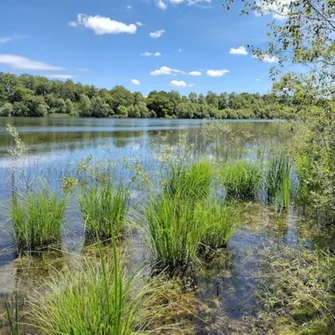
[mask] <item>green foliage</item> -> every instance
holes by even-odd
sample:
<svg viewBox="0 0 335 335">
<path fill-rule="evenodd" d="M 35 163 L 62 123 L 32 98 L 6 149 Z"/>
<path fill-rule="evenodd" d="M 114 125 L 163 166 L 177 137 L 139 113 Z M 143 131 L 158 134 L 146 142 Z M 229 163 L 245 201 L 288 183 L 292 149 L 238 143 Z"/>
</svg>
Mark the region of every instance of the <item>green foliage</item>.
<svg viewBox="0 0 335 335">
<path fill-rule="evenodd" d="M 150 117 L 183 118 L 199 119 L 208 118 L 218 119 L 231 118 L 235 119 L 268 118 L 291 118 L 295 116 L 295 110 L 291 105 L 291 101 L 282 97 L 279 104 L 276 96 L 244 93 L 239 94 L 233 93 L 223 93 L 219 95 L 210 91 L 206 95 L 191 93 L 188 97 L 182 96 L 177 92 L 151 91 L 146 99 L 139 91 L 133 93 L 121 86 L 116 86 L 112 90 L 102 89 L 87 85 L 75 84 L 69 80 L 65 82 L 28 75 L 17 76 L 10 74 L 0 73 L 0 116 L 45 116 L 54 114 L 87 117 L 139 118 Z"/>
<path fill-rule="evenodd" d="M 74 334 L 89 335 L 93 334 L 116 335 L 147 334 L 146 329 L 160 308 L 158 307 L 150 309 L 149 305 L 153 299 L 155 288 L 152 282 L 139 284 L 138 274 L 131 276 L 126 274 L 116 251 L 115 243 L 113 243 L 114 249 L 112 257 L 103 256 L 100 248 L 100 256 L 97 262 L 86 260 L 83 271 L 77 274 L 71 272 L 61 275 L 59 280 L 54 279 L 46 285 L 51 294 L 45 295 L 40 295 L 31 302 L 31 314 L 37 330 L 45 334 L 55 335 L 64 334 Z"/>
<path fill-rule="evenodd" d="M 245 161 L 235 161 L 226 164 L 222 170 L 222 179 L 226 192 L 227 198 L 234 198 L 246 200 L 251 200 L 256 199 L 260 187 L 261 177 L 260 167 L 258 164 Z"/>
<path fill-rule="evenodd" d="M 283 154 L 278 154 L 278 155 L 271 157 L 268 163 L 266 170 L 265 181 L 265 185 L 267 196 L 267 200 L 271 203 L 277 203 L 278 207 L 282 205 L 286 208 L 288 207 L 290 202 L 291 186 L 291 169 L 292 171 L 290 160 Z"/>
<path fill-rule="evenodd" d="M 129 201 L 130 195 L 128 189 L 121 184 L 116 188 L 109 182 L 103 184 L 87 186 L 82 187 L 82 191 L 79 197 L 79 203 L 85 222 L 86 234 L 90 239 L 94 239 L 98 235 L 100 239 L 107 239 L 117 235 L 121 235 L 124 233 L 127 222 L 127 216 L 129 209 Z"/>
<path fill-rule="evenodd" d="M 216 249 L 226 247 L 228 240 L 230 239 L 235 228 L 238 223 L 239 214 L 236 207 L 233 203 L 228 203 L 209 198 L 208 202 L 201 202 L 197 204 L 196 213 L 199 216 L 202 223 L 202 233 L 200 241 L 201 245 L 205 248 Z"/>
<path fill-rule="evenodd" d="M 17 244 L 17 248 L 19 252 L 30 250 L 35 250 L 40 247 L 46 246 L 53 243 L 59 243 L 61 235 L 61 227 L 67 204 L 67 198 L 61 198 L 55 193 L 48 191 L 44 191 L 42 192 L 28 193 L 21 197 L 14 197 L 11 201 L 11 218 L 13 226 L 14 237 Z"/>
</svg>

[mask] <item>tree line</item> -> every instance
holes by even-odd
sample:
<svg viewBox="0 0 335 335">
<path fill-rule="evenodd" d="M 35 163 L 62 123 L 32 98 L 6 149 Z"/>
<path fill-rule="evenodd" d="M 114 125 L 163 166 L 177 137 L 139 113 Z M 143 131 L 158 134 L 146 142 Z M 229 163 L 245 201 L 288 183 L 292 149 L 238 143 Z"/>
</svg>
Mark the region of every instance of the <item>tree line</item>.
<svg viewBox="0 0 335 335">
<path fill-rule="evenodd" d="M 183 95 L 176 91 L 153 91 L 145 98 L 141 92 L 132 92 L 121 86 L 116 86 L 110 90 L 89 85 L 85 85 L 68 80 L 64 82 L 57 80 L 50 80 L 44 77 L 25 74 L 18 76 L 12 74 L 0 72 L 0 116 L 30 116 L 39 117 L 60 114 L 78 117 L 143 118 L 177 118 L 200 119 L 208 118 L 225 119 L 258 119 L 293 118 L 296 110 L 294 102 L 290 97 L 282 95 L 278 97 L 272 94 L 226 93 L 217 94 L 210 91 L 206 95 L 191 93 L 187 96 Z"/>
</svg>

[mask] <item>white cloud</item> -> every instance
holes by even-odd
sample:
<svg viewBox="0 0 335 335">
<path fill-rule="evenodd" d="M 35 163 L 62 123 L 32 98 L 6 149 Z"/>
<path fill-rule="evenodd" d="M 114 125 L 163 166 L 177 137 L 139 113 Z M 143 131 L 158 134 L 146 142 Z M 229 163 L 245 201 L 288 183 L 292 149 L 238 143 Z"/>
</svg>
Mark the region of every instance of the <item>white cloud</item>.
<svg viewBox="0 0 335 335">
<path fill-rule="evenodd" d="M 74 75 L 66 74 L 53 74 L 51 75 L 45 75 L 45 77 L 53 79 L 71 79 L 76 77 Z"/>
<path fill-rule="evenodd" d="M 213 70 L 211 69 L 206 72 L 208 76 L 213 77 L 221 77 L 230 72 L 230 71 L 225 69 L 217 70 Z"/>
<path fill-rule="evenodd" d="M 181 48 L 177 51 L 182 52 L 183 50 Z"/>
<path fill-rule="evenodd" d="M 187 87 L 191 87 L 195 85 L 193 84 L 188 84 L 184 81 L 182 81 L 172 80 L 169 85 L 169 86 L 183 88 Z"/>
<path fill-rule="evenodd" d="M 270 55 L 265 54 L 263 55 L 253 55 L 253 58 L 259 60 L 263 62 L 270 63 L 278 63 L 279 60 L 278 57 L 274 56 L 270 56 Z"/>
<path fill-rule="evenodd" d="M 290 11 L 290 6 L 292 3 L 298 1 L 296 0 L 258 0 L 256 4 L 257 8 L 256 15 L 272 15 L 274 19 L 283 20 L 285 20 Z"/>
<path fill-rule="evenodd" d="M 260 81 L 259 77 L 258 79 L 257 77 L 256 81 Z"/>
<path fill-rule="evenodd" d="M 133 85 L 139 86 L 141 84 L 139 80 L 135 79 L 132 79 L 131 82 Z"/>
<path fill-rule="evenodd" d="M 125 33 L 134 34 L 137 30 L 137 26 L 134 24 L 130 24 L 128 25 L 122 22 L 110 19 L 109 17 L 104 17 L 99 15 L 93 16 L 88 15 L 84 14 L 78 14 L 77 21 L 73 21 L 68 24 L 72 27 L 77 27 L 82 26 L 93 31 L 96 35 L 113 34 Z"/>
<path fill-rule="evenodd" d="M 197 71 L 192 71 L 188 73 L 189 75 L 194 76 L 200 76 L 203 74 L 201 72 Z"/>
<path fill-rule="evenodd" d="M 163 10 L 165 10 L 167 7 L 167 5 L 164 1 L 160 0 L 156 0 L 155 2 L 158 8 L 159 8 Z"/>
<path fill-rule="evenodd" d="M 161 53 L 159 52 L 152 53 L 148 52 L 143 52 L 145 53 L 141 53 L 141 56 L 150 57 L 150 56 L 157 57 L 161 56 Z"/>
<path fill-rule="evenodd" d="M 3 64 L 12 68 L 24 70 L 36 70 L 55 71 L 64 70 L 64 68 L 56 66 L 53 66 L 49 64 L 43 62 L 37 61 L 32 60 L 28 58 L 10 54 L 0 54 L 0 64 Z"/>
<path fill-rule="evenodd" d="M 159 30 L 154 32 L 152 32 L 149 34 L 151 38 L 160 38 L 166 31 L 163 29 Z"/>
<path fill-rule="evenodd" d="M 150 75 L 170 75 L 183 74 L 184 72 L 177 69 L 173 69 L 166 66 L 163 66 L 160 68 L 150 72 Z"/>
<path fill-rule="evenodd" d="M 188 5 L 192 5 L 200 3 L 211 3 L 211 0 L 168 0 L 171 2 L 169 3 L 176 4 L 187 3 Z"/>
<path fill-rule="evenodd" d="M 7 43 L 12 41 L 16 39 L 20 39 L 25 37 L 26 36 L 19 35 L 15 35 L 17 34 L 10 36 L 0 37 L 0 43 Z"/>
<path fill-rule="evenodd" d="M 144 25 L 142 22 L 138 21 L 134 23 L 139 27 L 145 26 Z"/>
<path fill-rule="evenodd" d="M 230 49 L 229 53 L 233 55 L 241 55 L 245 56 L 248 55 L 248 52 L 244 46 L 240 46 L 237 48 L 230 48 Z"/>
<path fill-rule="evenodd" d="M 131 10 L 133 7 L 131 5 L 127 5 L 127 9 Z"/>
</svg>

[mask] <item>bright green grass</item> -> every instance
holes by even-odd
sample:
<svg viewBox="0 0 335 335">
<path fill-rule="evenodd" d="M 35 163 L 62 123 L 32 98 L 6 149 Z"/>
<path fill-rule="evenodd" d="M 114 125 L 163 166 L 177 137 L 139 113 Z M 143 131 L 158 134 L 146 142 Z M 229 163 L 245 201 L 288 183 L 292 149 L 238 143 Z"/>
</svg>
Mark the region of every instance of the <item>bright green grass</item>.
<svg viewBox="0 0 335 335">
<path fill-rule="evenodd" d="M 79 200 L 80 207 L 85 221 L 86 229 L 86 235 L 91 239 L 95 239 L 98 233 L 99 239 L 108 239 L 115 235 L 122 235 L 125 230 L 127 222 L 127 217 L 129 209 L 129 204 L 130 194 L 128 189 L 124 186 L 120 185 L 115 189 L 111 183 L 106 183 L 98 186 L 94 185 L 83 188 Z"/>
<path fill-rule="evenodd" d="M 239 213 L 233 203 L 228 203 L 216 200 L 217 199 L 210 199 L 206 202 L 201 202 L 197 205 L 196 214 L 200 219 L 202 227 L 202 233 L 200 241 L 201 245 L 201 249 L 216 249 L 226 247 L 228 242 L 232 235 L 236 226 L 238 223 Z"/>
<path fill-rule="evenodd" d="M 60 275 L 60 280 L 47 283 L 47 294 L 41 294 L 31 302 L 31 312 L 32 318 L 38 330 L 44 334 L 53 335 L 67 334 L 80 335 L 116 335 L 147 334 L 146 328 L 158 312 L 159 308 L 150 308 L 150 302 L 154 296 L 155 288 L 149 283 L 140 282 L 139 273 L 134 276 L 127 275 L 117 255 L 114 242 L 114 249 L 113 256 L 103 256 L 100 249 L 100 257 L 97 262 L 87 260 L 81 273 L 77 274 L 71 273 Z"/>
<path fill-rule="evenodd" d="M 269 203 L 274 203 L 279 206 L 283 205 L 286 209 L 289 206 L 290 200 L 292 182 L 291 181 L 291 172 L 292 168 L 289 159 L 285 155 L 281 154 L 280 155 L 272 157 L 269 161 L 266 172 L 265 179 L 265 184 L 267 195 L 267 199 Z"/>
<path fill-rule="evenodd" d="M 166 268 L 170 271 L 187 266 L 195 260 L 198 247 L 202 232 L 202 227 L 200 217 L 196 215 L 194 202 L 181 199 L 184 195 L 180 196 L 177 191 L 175 197 L 171 197 L 167 192 L 160 196 L 154 196 L 151 202 L 145 212 L 146 219 L 148 224 L 148 232 L 150 239 L 150 244 L 154 254 L 155 260 L 161 268 Z"/>
<path fill-rule="evenodd" d="M 225 165 L 222 170 L 222 178 L 223 182 L 226 192 L 227 198 L 232 198 L 244 200 L 251 200 L 256 199 L 260 187 L 261 177 L 260 166 L 257 164 L 245 161 L 235 161 Z"/>
<path fill-rule="evenodd" d="M 61 226 L 65 214 L 67 203 L 67 198 L 61 198 L 55 193 L 44 191 L 45 192 L 33 193 L 29 193 L 22 197 L 13 198 L 11 202 L 11 217 L 14 235 L 17 246 L 19 252 L 30 250 L 34 250 L 40 247 L 46 246 L 50 244 L 60 242 L 61 234 Z"/>
</svg>

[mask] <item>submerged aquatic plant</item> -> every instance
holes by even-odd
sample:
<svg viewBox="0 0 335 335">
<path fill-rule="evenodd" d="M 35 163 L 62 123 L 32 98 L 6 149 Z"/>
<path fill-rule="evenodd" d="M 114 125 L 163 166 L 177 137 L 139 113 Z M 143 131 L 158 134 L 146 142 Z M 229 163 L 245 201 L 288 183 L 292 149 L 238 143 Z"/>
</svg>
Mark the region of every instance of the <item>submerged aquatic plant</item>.
<svg viewBox="0 0 335 335">
<path fill-rule="evenodd" d="M 50 244 L 59 242 L 61 235 L 61 226 L 65 214 L 67 203 L 67 197 L 59 197 L 57 194 L 50 191 L 44 190 L 44 191 L 32 193 L 28 193 L 20 197 L 14 197 L 11 201 L 11 218 L 13 226 L 14 237 L 17 244 L 17 248 L 19 252 L 33 250 Z"/>
<path fill-rule="evenodd" d="M 160 306 L 150 307 L 157 286 L 153 285 L 152 281 L 140 283 L 139 274 L 131 276 L 126 273 L 117 253 L 115 243 L 113 243 L 113 257 L 104 257 L 100 246 L 100 256 L 97 263 L 91 260 L 86 261 L 83 271 L 76 275 L 71 272 L 61 275 L 59 281 L 54 280 L 46 284 L 50 292 L 46 295 L 39 294 L 37 298 L 32 298 L 31 307 L 32 320 L 36 323 L 36 328 L 46 334 L 54 335 L 67 334 L 89 335 L 94 334 L 114 335 L 147 334 L 146 330 L 151 321 L 160 310 Z"/>
<path fill-rule="evenodd" d="M 200 219 L 202 227 L 202 233 L 200 241 L 201 245 L 206 248 L 215 249 L 226 247 L 227 243 L 231 237 L 234 230 L 238 222 L 239 214 L 236 207 L 233 203 L 228 203 L 216 200 L 217 199 L 209 199 L 206 204 L 204 201 L 199 203 L 196 209 L 196 214 Z"/>
<path fill-rule="evenodd" d="M 261 180 L 261 176 L 260 167 L 258 164 L 245 161 L 235 161 L 227 164 L 223 167 L 222 172 L 222 178 L 223 182 L 226 192 L 227 198 L 233 198 L 245 200 L 251 200 L 256 199 L 259 189 Z"/>
<path fill-rule="evenodd" d="M 275 203 L 279 206 L 288 207 L 290 203 L 290 199 L 292 183 L 291 178 L 291 171 L 292 169 L 290 161 L 284 154 L 282 154 L 270 158 L 266 171 L 265 180 L 265 184 L 267 196 L 267 201 L 270 203 Z"/>
<path fill-rule="evenodd" d="M 129 205 L 130 194 L 128 189 L 122 184 L 115 188 L 110 181 L 106 183 L 98 185 L 92 185 L 82 188 L 82 191 L 79 197 L 79 203 L 85 221 L 86 229 L 86 235 L 93 240 L 97 235 L 102 239 L 108 239 L 115 235 L 122 234 L 125 230 Z"/>
</svg>

